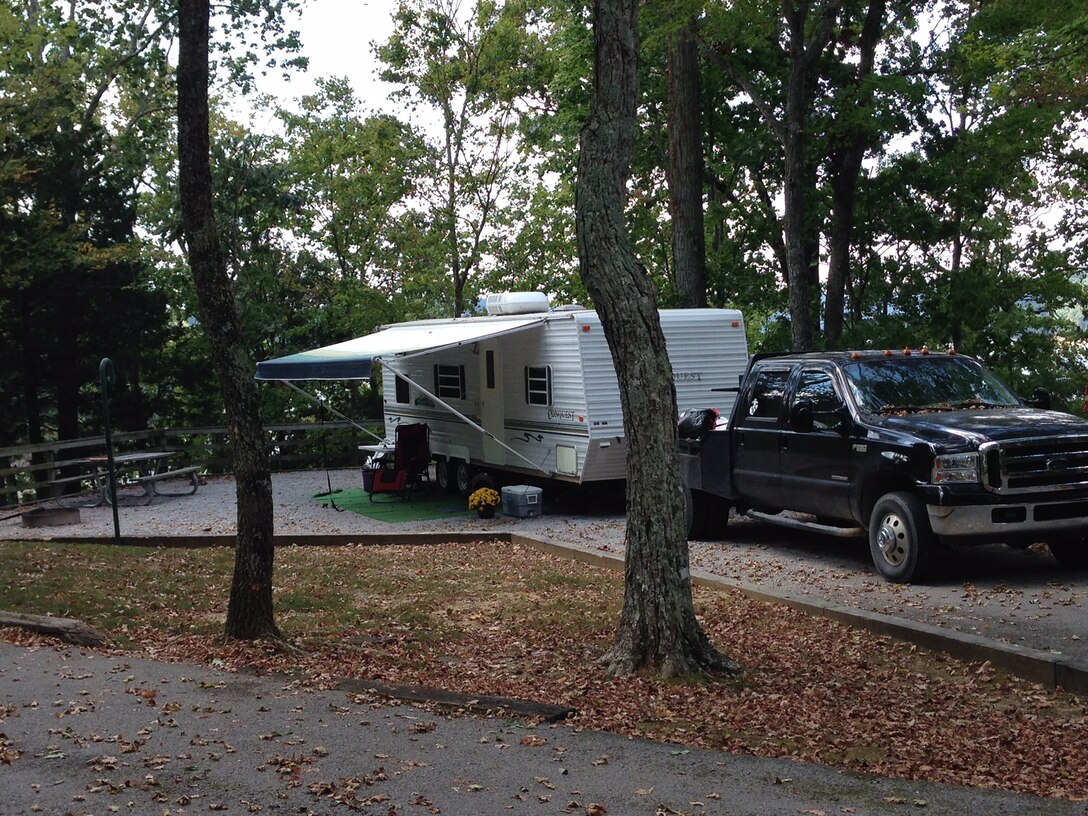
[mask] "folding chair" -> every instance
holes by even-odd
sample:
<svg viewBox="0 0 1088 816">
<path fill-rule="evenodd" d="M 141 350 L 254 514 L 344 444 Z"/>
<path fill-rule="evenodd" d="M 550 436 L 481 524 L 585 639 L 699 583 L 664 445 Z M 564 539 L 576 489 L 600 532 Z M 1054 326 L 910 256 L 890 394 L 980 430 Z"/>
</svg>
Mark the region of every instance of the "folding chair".
<svg viewBox="0 0 1088 816">
<path fill-rule="evenodd" d="M 382 466 L 364 472 L 364 488 L 373 502 L 374 493 L 400 493 L 403 499 L 410 498 L 413 487 L 424 479 L 429 483 L 429 467 L 431 459 L 429 443 L 429 427 L 426 423 L 398 424 L 395 429 L 395 440 L 392 460 L 388 461 Z"/>
</svg>

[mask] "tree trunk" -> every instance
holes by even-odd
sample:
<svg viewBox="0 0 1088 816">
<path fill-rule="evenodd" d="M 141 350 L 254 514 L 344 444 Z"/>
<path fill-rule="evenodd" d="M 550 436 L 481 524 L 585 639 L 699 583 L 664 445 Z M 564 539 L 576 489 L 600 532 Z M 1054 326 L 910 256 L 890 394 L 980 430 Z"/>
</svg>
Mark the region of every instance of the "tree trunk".
<svg viewBox="0 0 1088 816">
<path fill-rule="evenodd" d="M 713 648 L 694 614 L 678 465 L 675 390 L 650 280 L 631 250 L 624 221 L 625 190 L 636 123 L 638 46 L 637 33 L 638 0 L 594 0 L 595 70 L 590 110 L 581 134 L 576 197 L 576 226 L 581 275 L 599 313 L 617 371 L 627 439 L 627 511 L 624 606 L 615 640 L 602 660 L 610 673 L 629 673 L 651 666 L 667 677 L 708 669 L 735 670 L 739 669 Z"/>
<path fill-rule="evenodd" d="M 845 322 L 845 292 L 850 269 L 850 251 L 852 243 L 855 216 L 854 211 L 859 177 L 863 159 L 869 139 L 867 127 L 855 124 L 847 128 L 841 143 L 832 148 L 830 182 L 832 191 L 831 222 L 828 237 L 828 275 L 825 305 L 824 333 L 828 348 L 835 348 L 841 338 Z M 849 119 L 855 122 L 872 107 L 873 92 L 868 81 L 873 72 L 875 52 L 883 27 L 885 0 L 870 0 L 859 44 L 859 57 L 854 86 L 857 93 L 853 102 L 856 109 Z"/>
<path fill-rule="evenodd" d="M 179 12 L 178 112 L 179 175 L 183 230 L 199 303 L 202 324 L 209 337 L 215 368 L 221 387 L 232 450 L 237 487 L 237 537 L 235 565 L 225 627 L 227 638 L 250 639 L 266 636 L 280 637 L 273 616 L 272 585 L 274 547 L 271 480 L 260 413 L 260 402 L 253 374 L 254 368 L 244 345 L 229 277 L 214 218 L 210 158 L 208 94 L 209 0 L 181 0 Z"/>
<path fill-rule="evenodd" d="M 811 303 L 812 297 L 805 236 L 805 226 L 810 195 L 806 185 L 806 131 L 808 116 L 807 94 L 808 75 L 804 33 L 806 16 L 804 7 L 800 10 L 792 8 L 792 3 L 787 0 L 784 5 L 788 10 L 786 16 L 789 32 L 790 77 L 787 89 L 784 152 L 784 234 L 789 275 L 788 286 L 792 347 L 794 351 L 812 351 L 814 340 L 814 329 Z"/>
<path fill-rule="evenodd" d="M 963 225 L 963 210 L 961 205 L 956 204 L 953 215 L 952 255 L 948 281 L 948 295 L 946 305 L 951 345 L 957 349 L 963 348 L 963 313 L 958 306 L 970 298 L 969 293 L 963 292 L 961 277 L 965 240 Z"/>
<path fill-rule="evenodd" d="M 830 40 L 840 7 L 838 2 L 815 3 L 811 0 L 783 0 L 782 7 L 788 35 L 789 73 L 782 138 L 784 150 L 784 213 L 783 226 L 789 275 L 789 301 L 793 351 L 807 351 L 814 348 L 819 286 L 818 272 L 819 224 L 814 207 L 817 179 L 815 163 L 811 161 L 808 130 L 816 85 L 815 68 Z M 814 10 L 819 14 L 810 24 L 809 13 Z"/>
<path fill-rule="evenodd" d="M 671 46 L 668 59 L 668 156 L 667 177 L 672 235 L 672 248 L 674 271 L 674 286 L 680 306 L 686 308 L 706 307 L 707 303 L 706 251 L 703 203 L 704 159 L 702 140 L 699 63 L 694 20 Z"/>
</svg>

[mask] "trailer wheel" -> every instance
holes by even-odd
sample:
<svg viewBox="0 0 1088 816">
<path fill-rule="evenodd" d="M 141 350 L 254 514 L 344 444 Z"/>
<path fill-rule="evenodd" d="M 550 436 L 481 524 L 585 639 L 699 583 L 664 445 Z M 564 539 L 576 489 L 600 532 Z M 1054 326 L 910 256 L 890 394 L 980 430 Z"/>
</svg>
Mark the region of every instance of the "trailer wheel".
<svg viewBox="0 0 1088 816">
<path fill-rule="evenodd" d="M 1088 569 L 1088 541 L 1083 537 L 1073 537 L 1049 542 L 1048 545 L 1053 555 L 1062 566 L 1071 571 L 1080 571 Z"/>
<path fill-rule="evenodd" d="M 895 583 L 904 583 L 921 580 L 929 570 L 934 556 L 935 541 L 924 506 L 918 498 L 908 492 L 893 492 L 882 496 L 875 505 L 870 518 L 869 537 L 871 556 L 878 571 L 886 580 Z"/>
<path fill-rule="evenodd" d="M 440 488 L 446 492 L 455 493 L 457 488 L 454 476 L 454 463 L 444 457 L 437 459 L 435 467 L 436 474 L 436 480 Z"/>
<path fill-rule="evenodd" d="M 499 492 L 499 487 L 495 479 L 492 474 L 486 471 L 479 471 L 474 474 L 471 480 L 470 487 L 470 493 L 480 488 L 488 488 Z"/>
<path fill-rule="evenodd" d="M 471 487 L 473 474 L 473 470 L 467 462 L 460 460 L 452 460 L 450 466 L 454 474 L 454 488 L 456 492 L 463 496 L 467 496 L 471 491 Z"/>
</svg>

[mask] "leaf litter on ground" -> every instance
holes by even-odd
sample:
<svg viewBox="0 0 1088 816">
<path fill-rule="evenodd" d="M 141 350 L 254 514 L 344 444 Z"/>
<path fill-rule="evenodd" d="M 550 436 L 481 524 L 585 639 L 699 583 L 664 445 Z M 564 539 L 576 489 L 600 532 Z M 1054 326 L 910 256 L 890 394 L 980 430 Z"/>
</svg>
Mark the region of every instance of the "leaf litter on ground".
<svg viewBox="0 0 1088 816">
<path fill-rule="evenodd" d="M 464 544 L 282 548 L 276 552 L 276 622 L 298 651 L 286 652 L 266 643 L 222 643 L 221 630 L 230 580 L 232 551 L 120 548 L 105 545 L 1 544 L 0 565 L 12 579 L 0 589 L 0 608 L 75 616 L 110 634 L 118 651 L 173 661 L 193 661 L 221 668 L 293 673 L 316 685 L 347 677 L 552 703 L 578 710 L 569 724 L 695 747 L 803 760 L 901 778 L 938 781 L 1070 799 L 1088 799 L 1088 700 L 1004 675 L 988 664 L 971 664 L 735 593 L 696 588 L 698 614 L 713 643 L 746 668 L 740 678 L 701 678 L 664 682 L 647 673 L 629 677 L 607 677 L 597 663 L 614 633 L 623 599 L 621 575 L 514 543 L 476 542 Z M 42 642 L 42 637 L 8 629 L 3 635 L 14 642 Z M 72 581 L 73 574 L 103 575 L 99 582 Z"/>
</svg>

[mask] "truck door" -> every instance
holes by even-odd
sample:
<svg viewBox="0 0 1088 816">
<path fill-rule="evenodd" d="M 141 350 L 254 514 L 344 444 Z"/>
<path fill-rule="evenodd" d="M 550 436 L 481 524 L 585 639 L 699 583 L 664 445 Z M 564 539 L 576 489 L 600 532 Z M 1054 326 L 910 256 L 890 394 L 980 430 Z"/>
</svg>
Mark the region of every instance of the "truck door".
<svg viewBox="0 0 1088 816">
<path fill-rule="evenodd" d="M 801 369 L 788 405 L 781 440 L 781 486 L 784 508 L 815 514 L 824 518 L 850 519 L 851 460 L 852 442 L 845 425 L 849 420 L 841 393 L 830 370 L 812 365 Z M 807 402 L 812 408 L 812 430 L 795 430 L 789 422 L 790 410 L 801 401 Z"/>
<path fill-rule="evenodd" d="M 748 500 L 756 509 L 774 510 L 781 507 L 781 485 L 779 456 L 786 389 L 792 372 L 791 366 L 768 364 L 756 370 L 753 383 L 740 397 L 734 425 L 733 484 L 736 495 Z"/>
</svg>

